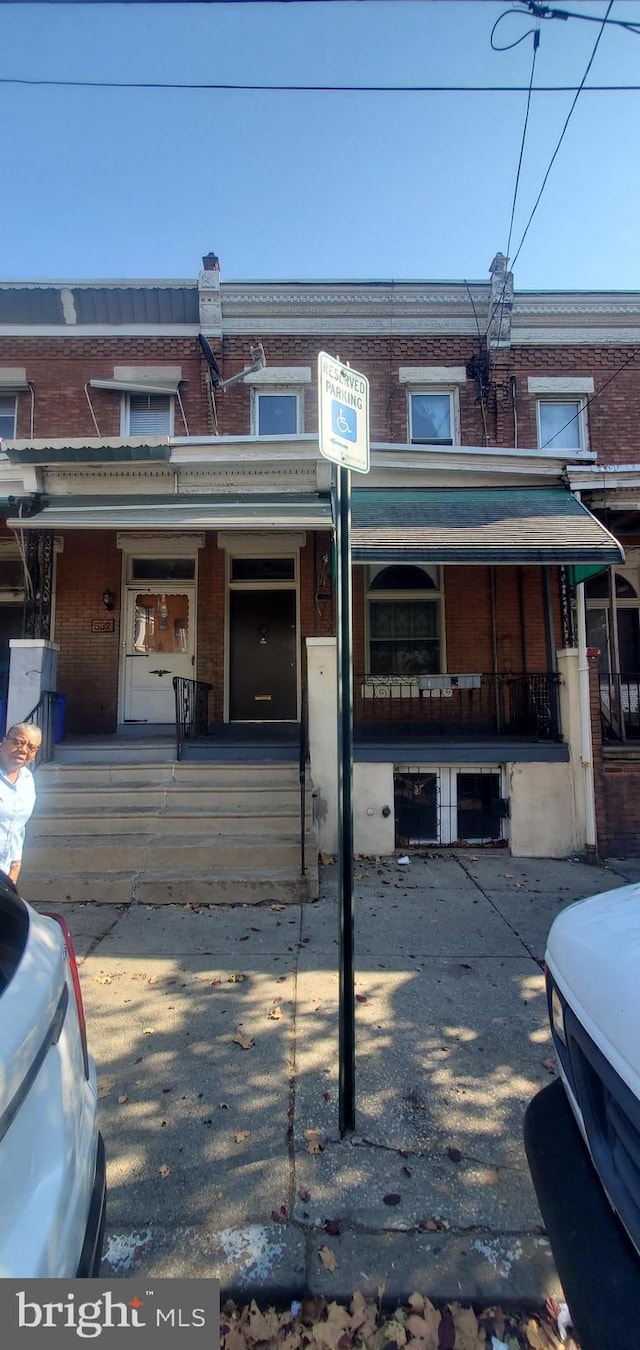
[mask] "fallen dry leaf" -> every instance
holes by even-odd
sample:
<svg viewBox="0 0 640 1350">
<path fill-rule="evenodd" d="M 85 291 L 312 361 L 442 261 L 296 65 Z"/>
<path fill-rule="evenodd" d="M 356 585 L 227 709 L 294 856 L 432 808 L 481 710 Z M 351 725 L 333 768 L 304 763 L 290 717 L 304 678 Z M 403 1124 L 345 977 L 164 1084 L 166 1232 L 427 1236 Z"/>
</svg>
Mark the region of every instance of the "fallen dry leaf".
<svg viewBox="0 0 640 1350">
<path fill-rule="evenodd" d="M 326 1144 L 326 1138 L 322 1131 L 315 1129 L 306 1129 L 303 1134 L 307 1141 L 307 1146 L 309 1154 L 317 1154 L 323 1152 Z"/>
<path fill-rule="evenodd" d="M 233 972 L 228 977 L 228 983 L 239 983 L 244 982 L 245 978 L 246 978 L 244 974 Z"/>
<path fill-rule="evenodd" d="M 421 1311 L 413 1313 L 405 1320 L 405 1326 L 412 1336 L 420 1341 L 421 1350 L 439 1350 L 439 1339 L 438 1332 L 441 1320 L 441 1315 L 428 1300 L 422 1299 L 421 1296 L 413 1295 L 421 1298 Z"/>
<path fill-rule="evenodd" d="M 159 1169 L 159 1175 L 164 1179 L 170 1175 L 172 1170 L 170 1166 L 166 1165 L 162 1165 Z"/>
<path fill-rule="evenodd" d="M 93 978 L 95 982 L 101 985 L 110 985 L 112 982 L 112 976 L 97 976 Z"/>
<path fill-rule="evenodd" d="M 542 1060 L 543 1066 L 548 1072 L 554 1076 L 556 1075 L 556 1064 L 554 1058 L 546 1058 Z"/>
<path fill-rule="evenodd" d="M 250 1340 L 255 1343 L 274 1340 L 277 1336 L 279 1328 L 279 1318 L 274 1309 L 270 1308 L 263 1314 L 253 1300 L 249 1307 L 249 1312 L 246 1327 Z"/>
<path fill-rule="evenodd" d="M 250 1130 L 239 1130 L 234 1133 L 233 1138 L 235 1143 L 240 1143 L 249 1138 L 250 1136 Z"/>
<path fill-rule="evenodd" d="M 121 1105 L 125 1103 L 128 1099 L 127 1094 L 122 1094 L 117 1097 L 117 1103 Z"/>
<path fill-rule="evenodd" d="M 455 1328 L 455 1350 L 484 1350 L 485 1344 L 485 1334 L 479 1330 L 478 1322 L 473 1309 L 463 1307 L 456 1303 L 450 1305 L 449 1309 Z"/>
<path fill-rule="evenodd" d="M 240 1045 L 243 1050 L 247 1050 L 254 1045 L 254 1041 L 251 1037 L 238 1034 L 232 1037 L 232 1042 Z"/>
<path fill-rule="evenodd" d="M 280 1020 L 282 1016 L 282 1009 L 278 1006 L 274 1006 L 270 1011 L 268 1015 L 269 1020 Z"/>
<path fill-rule="evenodd" d="M 97 1095 L 98 1099 L 104 1099 L 112 1090 L 117 1080 L 115 1076 L 102 1076 L 97 1079 Z"/>
<path fill-rule="evenodd" d="M 332 1249 L 326 1246 L 324 1246 L 319 1249 L 319 1255 L 322 1263 L 326 1270 L 333 1272 L 337 1267 L 337 1260 L 335 1254 Z"/>
</svg>

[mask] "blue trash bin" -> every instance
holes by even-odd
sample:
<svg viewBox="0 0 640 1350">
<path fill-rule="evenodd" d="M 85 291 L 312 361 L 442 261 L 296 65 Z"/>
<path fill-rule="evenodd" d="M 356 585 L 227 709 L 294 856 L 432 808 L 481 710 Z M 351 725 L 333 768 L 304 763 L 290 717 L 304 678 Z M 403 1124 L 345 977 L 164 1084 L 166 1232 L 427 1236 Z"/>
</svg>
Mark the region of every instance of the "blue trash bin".
<svg viewBox="0 0 640 1350">
<path fill-rule="evenodd" d="M 63 694 L 57 694 L 55 703 L 54 714 L 54 743 L 61 743 L 64 739 L 64 731 L 66 707 L 66 696 Z"/>
</svg>

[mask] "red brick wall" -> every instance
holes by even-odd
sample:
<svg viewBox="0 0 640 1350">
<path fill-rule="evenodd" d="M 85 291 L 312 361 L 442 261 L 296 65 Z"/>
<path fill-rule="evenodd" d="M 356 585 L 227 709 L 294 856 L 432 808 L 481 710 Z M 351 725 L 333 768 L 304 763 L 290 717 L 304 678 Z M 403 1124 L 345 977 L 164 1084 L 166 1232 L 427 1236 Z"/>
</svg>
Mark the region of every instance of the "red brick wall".
<svg viewBox="0 0 640 1350">
<path fill-rule="evenodd" d="M 0 365 L 24 365 L 36 391 L 35 437 L 96 435 L 83 386 L 92 378 L 111 378 L 115 364 L 182 364 L 185 381 L 180 390 L 191 435 L 208 435 L 213 426 L 206 384 L 206 365 L 195 337 L 113 337 L 0 338 Z M 515 437 L 511 377 L 515 375 L 519 446 L 527 449 L 537 444 L 536 396 L 527 392 L 528 375 L 593 376 L 596 394 L 587 411 L 590 447 L 602 462 L 640 462 L 640 359 L 621 369 L 634 349 L 627 347 L 562 346 L 516 347 L 493 354 L 493 387 L 485 401 L 489 445 L 513 446 Z M 327 334 L 323 336 L 263 335 L 230 337 L 213 344 L 224 379 L 244 369 L 252 340 L 262 340 L 269 365 L 310 365 L 312 381 L 305 389 L 305 430 L 312 433 L 317 427 L 316 365 L 319 348 L 337 352 L 371 380 L 371 437 L 373 441 L 407 442 L 407 388 L 397 380 L 400 365 L 466 366 L 477 353 L 477 343 L 469 337 L 353 337 Z M 220 435 L 248 435 L 250 428 L 251 386 L 240 383 L 215 395 Z M 462 444 L 483 445 L 484 427 L 476 381 L 469 380 L 459 388 Z M 102 435 L 120 434 L 120 398 L 115 392 L 89 390 Z M 18 405 L 18 436 L 28 437 L 31 411 L 30 394 L 22 393 Z M 185 434 L 180 411 L 176 406 L 175 435 Z"/>
<path fill-rule="evenodd" d="M 120 644 L 120 621 L 121 554 L 116 547 L 115 535 L 104 531 L 79 531 L 66 534 L 63 552 L 56 556 L 56 598 L 54 639 L 60 646 L 58 673 L 58 691 L 67 696 L 66 730 L 68 734 L 106 734 L 115 731 L 117 708 L 117 680 Z M 117 598 L 113 612 L 114 633 L 92 633 L 91 619 L 103 619 L 107 616 L 102 602 L 102 593 L 108 586 Z"/>
<path fill-rule="evenodd" d="M 620 754 L 603 747 L 598 667 L 598 656 L 589 657 L 591 725 L 592 729 L 595 800 L 598 854 L 603 859 L 610 857 L 640 856 L 640 758 L 621 758 Z"/>
<path fill-rule="evenodd" d="M 181 365 L 184 379 L 180 392 L 191 436 L 209 434 L 211 425 L 205 381 L 206 366 L 195 338 L 113 337 L 84 338 L 0 338 L 0 365 L 23 365 L 35 389 L 34 437 L 95 437 L 96 433 L 84 386 L 93 378 L 113 379 L 114 365 Z M 120 436 L 121 393 L 89 388 L 89 395 L 102 436 Z M 25 392 L 18 397 L 17 436 L 27 439 L 30 434 L 31 396 Z M 175 435 L 186 435 L 180 411 L 176 405 Z"/>
</svg>

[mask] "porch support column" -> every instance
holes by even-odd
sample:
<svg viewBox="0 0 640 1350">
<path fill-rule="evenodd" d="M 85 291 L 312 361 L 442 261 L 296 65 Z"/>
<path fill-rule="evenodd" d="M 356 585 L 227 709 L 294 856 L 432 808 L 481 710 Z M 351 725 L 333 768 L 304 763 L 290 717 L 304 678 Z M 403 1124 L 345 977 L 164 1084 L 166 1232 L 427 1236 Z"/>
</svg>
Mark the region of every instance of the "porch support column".
<svg viewBox="0 0 640 1350">
<path fill-rule="evenodd" d="M 51 633 L 51 611 L 53 587 L 54 538 L 51 532 L 43 530 L 27 530 L 26 535 L 26 561 L 27 567 L 24 632 L 26 638 L 49 640 Z"/>
<path fill-rule="evenodd" d="M 557 666 L 556 649 L 554 641 L 553 614 L 550 581 L 550 568 L 545 566 L 543 570 L 543 584 L 545 619 L 545 636 L 547 663 L 547 669 L 550 674 L 557 674 Z M 551 725 L 554 738 L 559 734 L 559 715 L 558 694 L 556 686 L 552 684 L 550 694 Z"/>
<path fill-rule="evenodd" d="M 57 688 L 57 666 L 59 646 L 47 639 L 10 639 L 10 662 L 7 713 L 7 727 L 21 721 L 33 711 L 44 692 L 55 692 Z"/>
<path fill-rule="evenodd" d="M 576 646 L 574 616 L 571 604 L 567 567 L 561 566 L 558 570 L 560 603 L 561 611 L 563 649 L 569 649 Z"/>
<path fill-rule="evenodd" d="M 320 852 L 336 854 L 338 837 L 337 822 L 338 798 L 337 765 L 337 680 L 336 639 L 332 637 L 307 638 L 307 671 L 309 750 L 311 774 L 315 797 L 315 811 Z"/>
</svg>

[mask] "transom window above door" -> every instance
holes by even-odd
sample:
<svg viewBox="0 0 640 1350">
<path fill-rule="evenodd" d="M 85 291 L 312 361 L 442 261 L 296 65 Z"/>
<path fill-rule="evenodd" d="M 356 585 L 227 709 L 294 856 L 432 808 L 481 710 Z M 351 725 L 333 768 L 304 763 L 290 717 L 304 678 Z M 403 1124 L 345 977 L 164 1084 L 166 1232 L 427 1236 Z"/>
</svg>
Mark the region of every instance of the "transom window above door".
<svg viewBox="0 0 640 1350">
<path fill-rule="evenodd" d="M 433 445 L 452 445 L 454 441 L 455 414 L 454 409 L 454 396 L 452 391 L 431 391 L 427 392 L 410 392 L 409 397 L 409 437 L 412 444 Z"/>
<path fill-rule="evenodd" d="M 173 395 L 130 393 L 123 396 L 121 423 L 123 436 L 148 435 L 169 435 L 173 434 L 174 412 L 174 400 Z"/>
<path fill-rule="evenodd" d="M 253 414 L 254 434 L 261 436 L 273 436 L 296 435 L 301 431 L 301 398 L 298 392 L 277 390 L 273 391 L 254 390 Z"/>
</svg>

